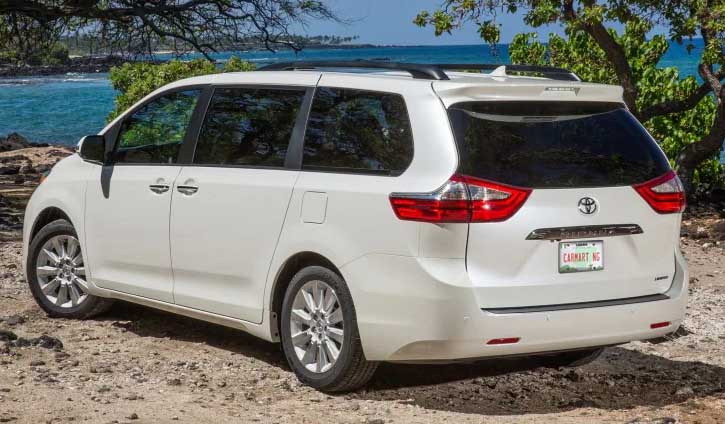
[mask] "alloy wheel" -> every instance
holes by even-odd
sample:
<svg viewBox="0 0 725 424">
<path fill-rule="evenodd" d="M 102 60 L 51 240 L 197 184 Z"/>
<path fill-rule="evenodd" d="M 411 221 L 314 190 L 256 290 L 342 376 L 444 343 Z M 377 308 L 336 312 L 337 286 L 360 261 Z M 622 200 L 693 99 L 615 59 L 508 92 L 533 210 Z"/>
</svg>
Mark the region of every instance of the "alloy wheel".
<svg viewBox="0 0 725 424">
<path fill-rule="evenodd" d="M 327 283 L 319 280 L 312 280 L 302 286 L 295 296 L 290 317 L 291 341 L 298 359 L 307 370 L 316 373 L 324 373 L 333 367 L 339 356 L 342 348 L 345 335 L 342 309 L 336 293 Z"/>
<path fill-rule="evenodd" d="M 42 292 L 49 301 L 58 307 L 67 308 L 73 308 L 84 302 L 88 297 L 87 283 L 85 279 L 85 270 L 79 241 L 71 235 L 57 235 L 47 240 L 43 245 L 36 261 L 36 271 L 37 281 Z"/>
</svg>

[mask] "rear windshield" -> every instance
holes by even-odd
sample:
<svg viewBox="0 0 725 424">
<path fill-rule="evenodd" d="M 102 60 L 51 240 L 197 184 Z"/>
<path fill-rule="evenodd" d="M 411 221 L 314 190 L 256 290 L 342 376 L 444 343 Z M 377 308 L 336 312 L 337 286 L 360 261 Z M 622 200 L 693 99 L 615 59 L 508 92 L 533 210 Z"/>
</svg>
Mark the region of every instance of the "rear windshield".
<svg viewBox="0 0 725 424">
<path fill-rule="evenodd" d="M 457 143 L 460 157 L 459 173 L 516 186 L 536 188 L 602 187 L 629 185 L 646 181 L 666 173 L 671 168 L 665 156 L 642 126 L 623 106 L 617 103 L 561 102 L 465 102 L 452 105 L 449 109 L 449 116 Z"/>
</svg>

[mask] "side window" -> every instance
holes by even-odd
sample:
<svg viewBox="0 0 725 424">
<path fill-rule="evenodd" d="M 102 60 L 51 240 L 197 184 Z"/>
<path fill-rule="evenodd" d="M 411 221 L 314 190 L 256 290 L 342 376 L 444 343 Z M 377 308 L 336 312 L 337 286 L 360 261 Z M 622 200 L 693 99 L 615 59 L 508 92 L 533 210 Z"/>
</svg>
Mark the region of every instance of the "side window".
<svg viewBox="0 0 725 424">
<path fill-rule="evenodd" d="M 119 136 L 114 161 L 118 163 L 157 164 L 175 163 L 194 109 L 201 90 L 188 90 L 171 93 L 150 102 L 135 112 L 123 122 Z"/>
<path fill-rule="evenodd" d="M 316 91 L 309 117 L 306 132 L 303 159 L 303 168 L 314 170 L 334 170 L 395 175 L 399 174 L 407 168 L 413 158 L 413 138 L 406 106 L 402 96 L 395 94 L 358 90 L 320 87 Z"/>
<path fill-rule="evenodd" d="M 269 167 L 283 167 L 290 139 L 305 93 L 305 89 L 245 88 L 221 88 L 215 90 L 200 133 L 193 162 L 199 164 L 264 166 Z"/>
</svg>

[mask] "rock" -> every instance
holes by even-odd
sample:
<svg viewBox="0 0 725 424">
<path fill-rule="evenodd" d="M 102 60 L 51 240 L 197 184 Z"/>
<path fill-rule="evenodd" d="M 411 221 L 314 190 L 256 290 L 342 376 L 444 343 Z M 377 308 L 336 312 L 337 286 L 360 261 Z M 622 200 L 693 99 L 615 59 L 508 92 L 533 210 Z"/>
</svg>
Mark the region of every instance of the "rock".
<svg viewBox="0 0 725 424">
<path fill-rule="evenodd" d="M 41 366 L 43 366 L 47 364 L 43 361 L 41 360 L 32 360 L 29 365 L 32 367 Z"/>
<path fill-rule="evenodd" d="M 92 373 L 112 373 L 112 371 L 110 367 L 103 365 L 99 365 L 101 366 L 91 366 L 89 370 Z"/>
<path fill-rule="evenodd" d="M 123 399 L 126 400 L 132 401 L 137 400 L 142 400 L 145 398 L 142 396 L 140 396 L 134 393 L 130 393 L 127 395 L 123 396 Z"/>
<path fill-rule="evenodd" d="M 97 390 L 98 393 L 103 393 L 110 392 L 112 388 L 106 385 L 101 385 Z"/>
<path fill-rule="evenodd" d="M 17 335 L 11 331 L 7 330 L 0 329 L 0 341 L 13 341 L 18 339 Z"/>
<path fill-rule="evenodd" d="M 180 386 L 182 383 L 180 379 L 178 378 L 169 378 L 171 379 L 167 379 L 167 385 L 172 386 Z"/>
<path fill-rule="evenodd" d="M 25 323 L 25 318 L 19 315 L 12 315 L 6 318 L 5 319 L 5 323 L 12 326 Z"/>
<path fill-rule="evenodd" d="M 48 349 L 59 350 L 63 348 L 63 344 L 59 339 L 45 335 L 35 338 L 28 339 L 22 338 L 18 338 L 10 343 L 11 346 L 18 347 L 31 347 L 35 346 L 44 348 Z"/>
<path fill-rule="evenodd" d="M 4 166 L 0 166 L 0 175 L 14 175 L 18 174 L 20 170 L 20 166 L 14 165 L 2 165 Z"/>
<path fill-rule="evenodd" d="M 19 162 L 31 162 L 31 160 L 28 156 L 20 154 L 14 154 L 16 155 L 6 156 L 0 159 L 0 163 L 13 163 L 17 164 Z"/>
<path fill-rule="evenodd" d="M 69 152 L 66 150 L 56 149 L 52 149 L 54 150 L 49 150 L 47 153 L 48 156 L 51 156 L 59 158 L 64 158 L 68 156 Z"/>
<path fill-rule="evenodd" d="M 126 417 L 126 418 L 130 420 L 135 420 L 139 419 L 139 416 L 135 413 L 133 413 Z"/>
<path fill-rule="evenodd" d="M 672 417 L 662 417 L 660 418 L 656 418 L 652 421 L 650 421 L 654 424 L 675 424 L 677 423 L 677 419 Z"/>
<path fill-rule="evenodd" d="M 380 418 L 369 418 L 366 420 L 366 424 L 385 424 L 385 420 Z"/>
<path fill-rule="evenodd" d="M 696 239 L 702 239 L 709 238 L 709 233 L 706 228 L 702 226 L 698 226 L 697 228 L 691 236 Z"/>
<path fill-rule="evenodd" d="M 582 375 L 577 371 L 579 370 L 570 370 L 566 375 L 565 373 L 565 378 L 569 380 L 569 381 L 576 382 L 582 381 Z"/>
<path fill-rule="evenodd" d="M 569 401 L 562 402 L 557 406 L 560 408 L 592 408 L 597 407 L 597 404 L 593 401 L 585 399 L 576 399 Z"/>
<path fill-rule="evenodd" d="M 35 174 L 37 173 L 35 169 L 30 165 L 25 165 L 21 167 L 19 172 L 22 174 Z"/>
<path fill-rule="evenodd" d="M 30 143 L 24 137 L 19 134 L 15 133 L 11 133 L 4 139 L 0 138 L 0 151 L 9 151 L 21 149 L 25 148 L 30 147 Z"/>
<path fill-rule="evenodd" d="M 56 352 L 54 356 L 56 361 L 59 362 L 60 362 L 70 357 L 70 356 L 68 353 L 64 352 Z"/>
<path fill-rule="evenodd" d="M 675 395 L 680 396 L 690 396 L 694 394 L 694 390 L 690 387 L 686 386 L 679 389 L 675 392 Z"/>
</svg>

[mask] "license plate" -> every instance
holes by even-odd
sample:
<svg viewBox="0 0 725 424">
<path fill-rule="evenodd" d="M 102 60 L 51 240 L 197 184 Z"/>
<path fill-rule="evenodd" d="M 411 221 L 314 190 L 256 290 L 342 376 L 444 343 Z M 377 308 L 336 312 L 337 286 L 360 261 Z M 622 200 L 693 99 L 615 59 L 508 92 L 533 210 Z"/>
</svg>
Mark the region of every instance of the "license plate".
<svg viewBox="0 0 725 424">
<path fill-rule="evenodd" d="M 603 241 L 583 241 L 579 242 L 559 242 L 559 273 L 566 273 L 596 271 L 603 269 Z"/>
</svg>

